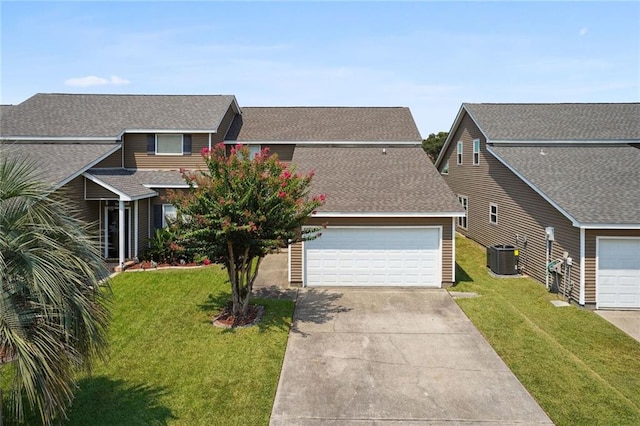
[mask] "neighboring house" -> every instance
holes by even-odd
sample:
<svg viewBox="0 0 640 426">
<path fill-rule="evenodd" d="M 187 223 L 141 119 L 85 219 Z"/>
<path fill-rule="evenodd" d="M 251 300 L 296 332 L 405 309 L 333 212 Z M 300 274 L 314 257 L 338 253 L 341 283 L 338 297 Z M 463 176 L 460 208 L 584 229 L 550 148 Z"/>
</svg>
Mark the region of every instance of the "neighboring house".
<svg viewBox="0 0 640 426">
<path fill-rule="evenodd" d="M 266 146 L 283 161 L 297 165 L 299 170 L 315 170 L 312 194 L 327 194 L 327 204 L 310 219 L 309 225 L 327 224 L 322 237 L 310 242 L 295 244 L 290 248 L 290 282 L 299 285 L 414 285 L 440 287 L 454 282 L 455 258 L 453 240 L 455 220 L 465 212 L 420 147 L 421 138 L 408 108 L 323 108 L 307 107 L 285 108 L 240 108 L 234 96 L 111 95 L 38 94 L 18 105 L 2 107 L 0 121 L 0 152 L 4 155 L 29 156 L 39 164 L 43 177 L 77 203 L 84 219 L 96 223 L 101 249 L 105 258 L 115 260 L 120 264 L 143 253 L 156 229 L 165 226 L 165 217 L 175 214 L 174 207 L 163 200 L 166 189 L 188 188 L 178 170 L 182 168 L 194 170 L 204 165 L 199 150 L 223 142 L 228 145 L 245 144 L 255 151 Z"/>
<path fill-rule="evenodd" d="M 520 265 L 524 273 L 542 282 L 553 282 L 554 273 L 548 271 L 548 264 L 564 259 L 565 251 L 574 263 L 570 270 L 563 266 L 558 277 L 561 291 L 570 292 L 570 298 L 582 306 L 601 308 L 640 308 L 640 103 L 619 104 L 463 104 L 456 118 L 435 165 L 468 213 L 458 219 L 457 231 L 487 247 L 506 244 L 520 249 Z"/>
</svg>

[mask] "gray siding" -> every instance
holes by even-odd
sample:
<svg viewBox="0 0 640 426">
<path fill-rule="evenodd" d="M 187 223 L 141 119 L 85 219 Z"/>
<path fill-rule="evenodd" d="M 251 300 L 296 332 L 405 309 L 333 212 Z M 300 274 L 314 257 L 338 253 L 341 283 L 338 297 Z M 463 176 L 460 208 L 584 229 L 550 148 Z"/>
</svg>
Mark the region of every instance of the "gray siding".
<svg viewBox="0 0 640 426">
<path fill-rule="evenodd" d="M 551 260 L 561 258 L 565 250 L 575 260 L 572 276 L 574 283 L 572 298 L 578 300 L 579 293 L 579 231 L 570 221 L 501 163 L 486 150 L 486 139 L 467 114 L 459 126 L 445 155 L 449 162 L 449 173 L 443 177 L 454 193 L 468 197 L 467 230 L 457 227 L 457 231 L 487 247 L 498 244 L 516 245 L 516 235 L 527 238 L 526 248 L 521 245 L 520 258 L 524 273 L 544 283 L 546 274 L 545 226 L 555 227 L 555 242 L 552 247 Z M 479 165 L 473 165 L 473 141 L 480 138 L 480 154 Z M 489 222 L 490 202 L 498 205 L 498 223 L 494 224 Z M 456 145 L 460 139 L 463 143 L 463 165 L 456 165 Z"/>
<path fill-rule="evenodd" d="M 118 200 L 119 196 L 105 188 L 85 178 L 85 192 L 84 197 L 88 200 Z"/>
<path fill-rule="evenodd" d="M 118 150 L 94 166 L 94 168 L 117 168 L 122 167 L 123 162 L 122 159 L 122 150 Z"/>
</svg>

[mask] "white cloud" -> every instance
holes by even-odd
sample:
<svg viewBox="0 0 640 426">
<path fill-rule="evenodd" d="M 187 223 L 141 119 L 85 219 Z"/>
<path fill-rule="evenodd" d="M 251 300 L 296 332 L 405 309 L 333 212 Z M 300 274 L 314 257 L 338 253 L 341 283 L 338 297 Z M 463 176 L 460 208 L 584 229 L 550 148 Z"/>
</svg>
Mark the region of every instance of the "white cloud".
<svg viewBox="0 0 640 426">
<path fill-rule="evenodd" d="M 105 78 L 96 76 L 89 76 L 77 78 L 71 78 L 64 81 L 65 85 L 79 87 L 91 87 L 95 86 L 118 85 L 125 85 L 130 84 L 129 80 L 121 78 L 114 75 L 109 78 Z"/>
<path fill-rule="evenodd" d="M 587 34 L 588 30 L 588 28 L 586 27 L 584 27 L 579 30 L 579 35 L 581 36 L 585 36 Z"/>
</svg>

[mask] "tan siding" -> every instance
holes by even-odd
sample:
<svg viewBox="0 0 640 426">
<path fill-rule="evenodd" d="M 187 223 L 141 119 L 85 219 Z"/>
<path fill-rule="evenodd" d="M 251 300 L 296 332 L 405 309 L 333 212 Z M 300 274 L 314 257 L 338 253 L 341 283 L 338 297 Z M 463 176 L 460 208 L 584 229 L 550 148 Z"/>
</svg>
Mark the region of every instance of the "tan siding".
<svg viewBox="0 0 640 426">
<path fill-rule="evenodd" d="M 99 185 L 87 179 L 85 180 L 86 184 L 85 197 L 88 200 L 117 200 L 119 199 L 118 195 Z"/>
<path fill-rule="evenodd" d="M 349 218 L 316 218 L 309 219 L 308 224 L 317 226 L 325 224 L 329 226 L 442 226 L 443 231 L 442 254 L 442 278 L 443 286 L 450 286 L 452 283 L 452 272 L 454 261 L 452 258 L 452 249 L 453 245 L 451 227 L 451 218 L 375 218 L 371 217 Z M 292 277 L 292 282 L 302 281 L 303 270 L 302 269 L 302 259 L 303 253 L 301 248 L 296 247 L 291 251 Z"/>
<path fill-rule="evenodd" d="M 551 260 L 561 258 L 565 250 L 575 261 L 572 276 L 575 296 L 579 285 L 579 230 L 565 217 L 494 157 L 486 149 L 486 140 L 470 118 L 466 115 L 455 133 L 452 142 L 445 155 L 449 160 L 449 174 L 442 177 L 456 194 L 468 197 L 468 207 L 467 230 L 457 227 L 459 232 L 487 247 L 498 244 L 516 245 L 516 235 L 527 238 L 526 248 L 521 247 L 521 263 L 524 273 L 533 277 L 541 282 L 545 282 L 546 264 L 545 227 L 550 226 L 555 228 L 555 242 L 552 249 Z M 476 166 L 472 165 L 474 137 L 480 139 L 480 164 Z M 495 203 L 498 207 L 498 224 L 489 223 L 489 203 Z M 456 165 L 456 145 L 459 140 L 463 140 L 463 165 Z"/>
<path fill-rule="evenodd" d="M 640 230 L 623 230 L 599 229 L 591 230 L 585 230 L 585 304 L 596 304 L 596 272 L 597 268 L 596 249 L 596 241 L 598 236 L 625 237 L 640 237 Z"/>
<path fill-rule="evenodd" d="M 122 151 L 118 150 L 105 159 L 98 163 L 94 168 L 117 168 L 122 167 Z"/>
<path fill-rule="evenodd" d="M 293 285 L 301 285 L 303 280 L 303 267 L 302 262 L 303 256 L 302 243 L 295 243 L 289 246 L 290 253 L 291 265 L 290 264 L 291 272 L 291 279 L 290 283 Z"/>
<path fill-rule="evenodd" d="M 89 231 L 92 237 L 98 241 L 99 237 L 99 221 L 100 217 L 98 201 L 88 201 L 84 200 L 84 177 L 79 176 L 66 184 L 56 192 L 66 199 L 70 200 L 74 209 L 76 209 L 78 217 L 89 224 Z"/>
<path fill-rule="evenodd" d="M 148 246 L 148 205 L 149 203 L 147 199 L 143 199 L 138 201 L 138 252 L 140 256 Z"/>
<path fill-rule="evenodd" d="M 292 161 L 293 153 L 296 145 L 262 145 L 262 148 L 268 147 L 271 154 L 277 154 L 279 160 L 284 162 L 288 162 Z"/>
<path fill-rule="evenodd" d="M 185 156 L 157 155 L 151 155 L 147 154 L 147 134 L 135 134 L 131 133 L 124 136 L 125 162 L 125 168 L 154 169 L 177 169 L 181 168 L 194 169 L 205 165 L 199 152 L 205 147 L 209 146 L 209 134 L 192 134 L 192 155 Z"/>
</svg>

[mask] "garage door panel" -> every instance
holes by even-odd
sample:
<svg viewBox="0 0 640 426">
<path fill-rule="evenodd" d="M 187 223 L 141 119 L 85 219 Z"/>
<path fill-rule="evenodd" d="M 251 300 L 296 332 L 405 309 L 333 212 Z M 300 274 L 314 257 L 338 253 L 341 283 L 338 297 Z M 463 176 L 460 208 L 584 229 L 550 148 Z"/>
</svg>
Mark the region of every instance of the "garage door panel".
<svg viewBox="0 0 640 426">
<path fill-rule="evenodd" d="M 305 284 L 311 286 L 321 285 L 334 286 L 347 285 L 364 286 L 426 286 L 441 287 L 441 265 L 440 228 L 328 228 L 320 238 L 305 243 Z"/>
<path fill-rule="evenodd" d="M 640 308 L 640 238 L 602 238 L 598 240 L 597 284 L 597 300 L 599 308 Z"/>
</svg>

